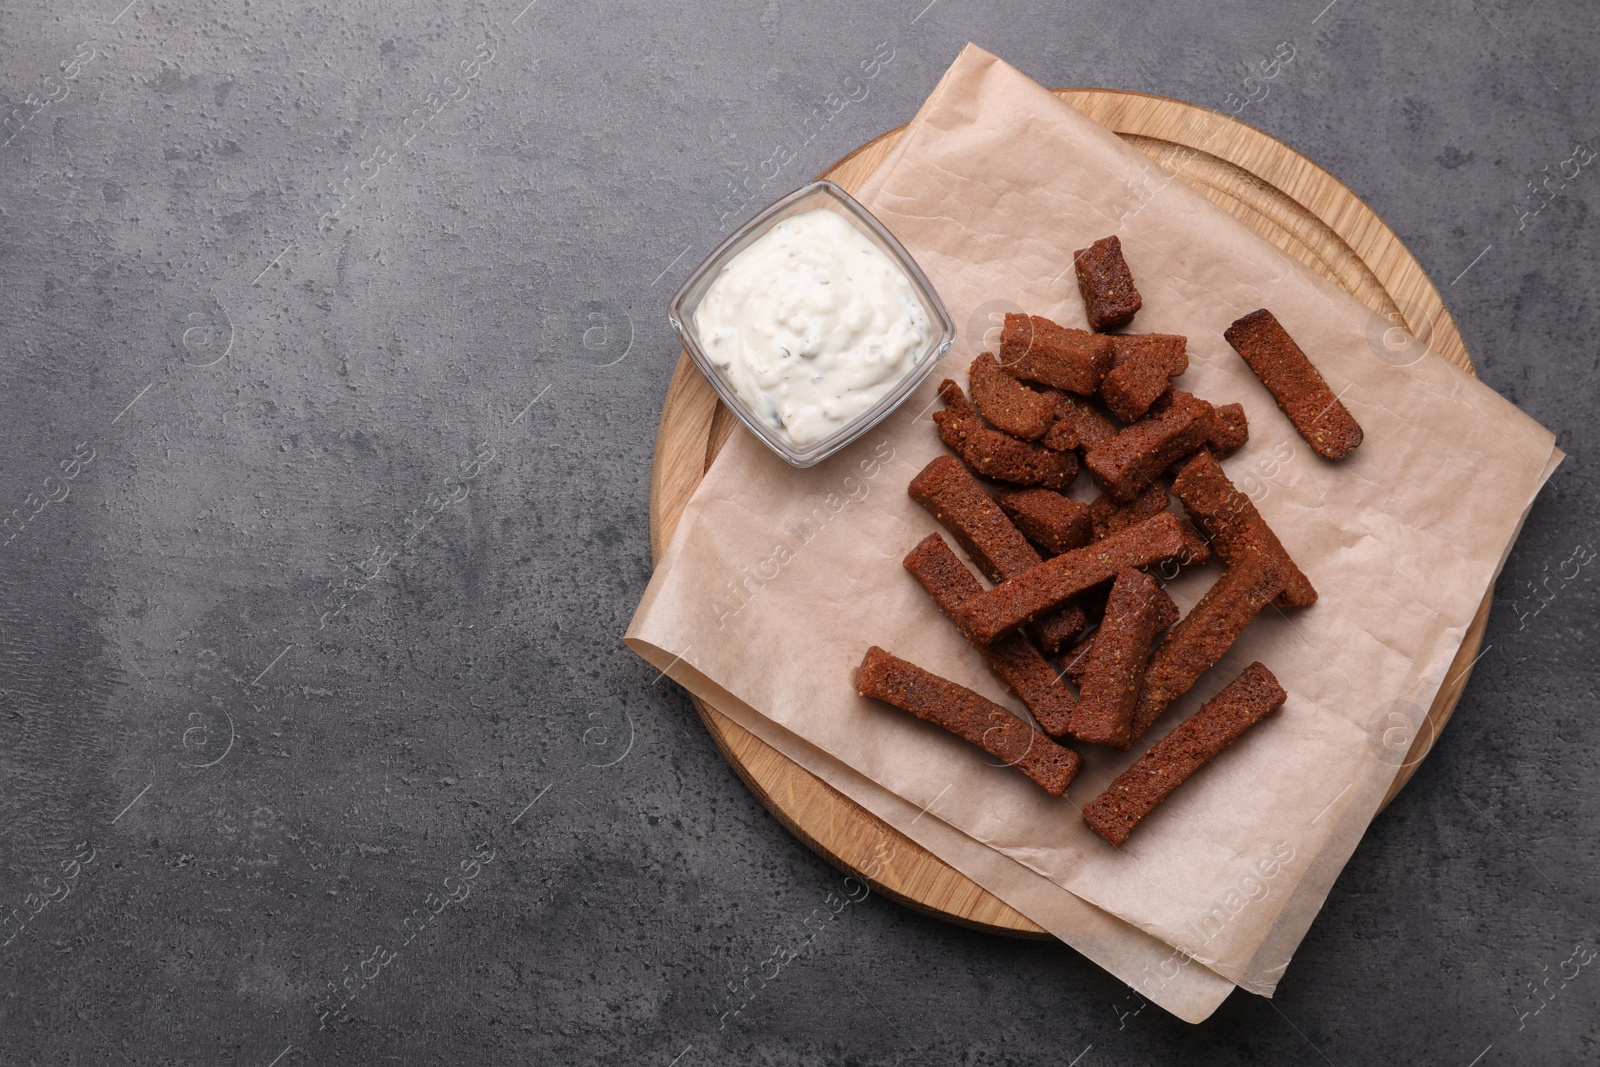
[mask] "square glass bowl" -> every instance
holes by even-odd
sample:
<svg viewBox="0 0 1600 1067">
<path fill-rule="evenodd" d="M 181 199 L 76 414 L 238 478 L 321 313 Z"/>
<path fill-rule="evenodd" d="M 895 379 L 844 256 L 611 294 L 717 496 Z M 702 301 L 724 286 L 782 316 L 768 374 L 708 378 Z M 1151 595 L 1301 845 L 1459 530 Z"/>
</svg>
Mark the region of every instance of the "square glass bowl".
<svg viewBox="0 0 1600 1067">
<path fill-rule="evenodd" d="M 770 448 L 796 467 L 810 467 L 848 445 L 891 414 L 941 361 L 955 339 L 955 325 L 933 287 L 909 253 L 871 213 L 837 185 L 824 179 L 804 186 L 768 206 L 726 239 L 690 276 L 668 305 L 668 317 L 689 355 L 725 405 Z M 728 382 L 703 348 L 693 320 L 701 302 L 728 263 L 785 218 L 820 208 L 838 212 L 892 261 L 909 281 L 925 311 L 934 334 L 928 346 L 901 380 L 872 406 L 826 437 L 802 447 L 790 442 L 784 433 L 754 413 Z"/>
</svg>

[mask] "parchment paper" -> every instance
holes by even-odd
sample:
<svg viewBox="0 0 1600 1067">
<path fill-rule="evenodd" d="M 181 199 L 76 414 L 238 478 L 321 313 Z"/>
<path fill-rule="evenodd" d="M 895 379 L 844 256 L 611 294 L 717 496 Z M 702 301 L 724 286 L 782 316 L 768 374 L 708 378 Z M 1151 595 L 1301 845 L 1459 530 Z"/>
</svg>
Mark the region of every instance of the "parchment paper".
<svg viewBox="0 0 1600 1067">
<path fill-rule="evenodd" d="M 1148 998 L 1181 1018 L 1197 1022 L 1209 1016 L 1233 990 L 1235 984 L 1187 958 L 1173 948 L 1087 902 L 897 796 L 785 730 L 697 672 L 680 664 L 673 671 L 683 684 L 746 729 L 941 859 L 1142 994 L 1138 997 L 1126 995 L 1109 1000 L 1107 1008 L 1121 1016 L 1137 1016 Z M 893 871 L 898 863 L 915 863 L 915 857 L 886 850 L 885 869 Z"/>
<path fill-rule="evenodd" d="M 1384 321 L 1174 179 L 1149 192 L 1152 164 L 1134 149 L 982 49 L 968 46 L 929 98 L 894 155 L 868 180 L 864 201 L 919 260 L 960 325 L 973 325 L 936 373 L 895 415 L 855 445 L 815 468 L 797 471 L 737 429 L 689 504 L 627 633 L 629 645 L 680 681 L 710 683 L 829 759 L 1033 873 L 1015 880 L 1036 911 L 1050 899 L 1030 888 L 1041 877 L 1247 988 L 1269 995 L 1393 778 L 1407 739 L 1435 694 L 1537 491 L 1561 457 L 1551 435 L 1490 389 L 1431 354 L 1405 367 L 1384 361 Z M 900 565 L 905 552 L 937 525 L 905 495 L 907 481 L 942 449 L 929 416 L 941 376 L 962 380 L 993 312 L 1021 308 L 1071 326 L 1086 326 L 1070 263 L 1071 250 L 1117 232 L 1145 302 L 1131 329 L 1187 335 L 1192 367 L 1178 384 L 1216 403 L 1243 403 L 1252 440 L 1223 466 L 1254 501 L 1321 594 L 1312 609 L 1265 612 L 1227 656 L 1145 736 L 1152 743 L 1256 658 L 1268 664 L 1290 694 L 1287 704 L 1173 794 L 1118 851 L 1087 829 L 1077 811 L 1138 756 L 1090 747 L 1068 798 L 1053 799 L 1021 775 L 935 727 L 855 695 L 850 675 L 868 645 L 876 644 L 1013 707 L 1019 707 Z M 1364 445 L 1338 465 L 1315 456 L 1221 335 L 1231 321 L 1260 306 L 1272 308 L 1365 429 Z M 1118 952 L 1086 953 L 1166 1007 L 1173 986 L 1138 985 L 1129 973 L 1149 974 L 1150 940 L 1129 936 Z M 1204 567 L 1167 586 L 1186 611 L 1218 572 Z M 1074 901 L 1047 919 L 1025 912 L 1053 932 L 1082 920 Z M 1093 495 L 1085 475 L 1074 494 Z"/>
</svg>

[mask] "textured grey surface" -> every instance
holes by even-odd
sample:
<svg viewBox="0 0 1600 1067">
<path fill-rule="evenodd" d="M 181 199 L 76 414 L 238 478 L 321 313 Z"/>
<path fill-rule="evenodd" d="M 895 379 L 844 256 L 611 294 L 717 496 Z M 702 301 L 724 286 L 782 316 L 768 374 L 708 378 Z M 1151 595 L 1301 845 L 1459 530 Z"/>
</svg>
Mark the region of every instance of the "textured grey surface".
<svg viewBox="0 0 1600 1067">
<path fill-rule="evenodd" d="M 1596 944 L 1596 564 L 1565 563 L 1600 543 L 1595 478 L 1596 164 L 1528 199 L 1596 130 L 1595 10 L 1584 0 L 1151 4 L 661 4 L 598 9 L 565 3 L 284 5 L 75 0 L 0 14 L 0 102 L 13 117 L 0 152 L 0 501 L 19 533 L 0 553 L 0 984 L 0 1063 L 449 1063 L 1292 1063 L 1566 1064 L 1595 1061 L 1600 975 L 1563 963 Z M 1237 993 L 1200 1028 L 1137 1006 L 1119 983 L 1063 947 L 974 934 L 873 898 L 848 908 L 749 1003 L 729 990 L 800 933 L 841 877 L 785 833 L 724 765 L 684 696 L 621 647 L 620 635 L 648 578 L 647 481 L 657 413 L 678 351 L 662 317 L 665 299 L 726 227 L 912 112 L 969 38 L 1047 84 L 1130 87 L 1230 109 L 1248 69 L 1288 39 L 1298 58 L 1241 117 L 1322 162 L 1391 222 L 1445 293 L 1484 378 L 1554 430 L 1570 456 L 1536 506 L 1502 576 L 1483 657 L 1448 732 L 1345 869 L 1273 1002 Z M 882 44 L 894 57 L 764 186 L 761 166 Z"/>
</svg>

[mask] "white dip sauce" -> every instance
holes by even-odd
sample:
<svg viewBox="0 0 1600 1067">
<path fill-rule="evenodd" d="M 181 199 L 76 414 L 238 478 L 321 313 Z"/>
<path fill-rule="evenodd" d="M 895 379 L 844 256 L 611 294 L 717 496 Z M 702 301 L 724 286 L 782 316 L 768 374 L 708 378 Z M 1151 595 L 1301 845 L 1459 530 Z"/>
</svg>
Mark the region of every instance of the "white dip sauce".
<svg viewBox="0 0 1600 1067">
<path fill-rule="evenodd" d="M 909 279 L 891 259 L 836 211 L 817 209 L 784 219 L 726 264 L 706 293 L 694 315 L 694 325 L 706 353 L 749 408 L 799 448 L 818 442 L 872 406 L 914 367 L 933 335 L 929 319 Z"/>
</svg>

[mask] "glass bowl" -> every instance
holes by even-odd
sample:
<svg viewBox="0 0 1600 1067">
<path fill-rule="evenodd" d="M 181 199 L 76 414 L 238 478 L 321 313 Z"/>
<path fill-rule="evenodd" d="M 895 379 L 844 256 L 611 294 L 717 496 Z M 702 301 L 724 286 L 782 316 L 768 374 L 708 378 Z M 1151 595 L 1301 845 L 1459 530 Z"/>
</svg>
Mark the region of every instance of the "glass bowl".
<svg viewBox="0 0 1600 1067">
<path fill-rule="evenodd" d="M 768 206 L 722 242 L 691 274 L 668 305 L 668 319 L 694 363 L 721 399 L 749 430 L 795 467 L 810 467 L 850 444 L 892 413 L 939 364 L 955 339 L 955 325 L 933 287 L 907 250 L 869 211 L 833 182 L 821 180 L 805 185 Z M 899 381 L 874 404 L 822 439 L 800 446 L 789 440 L 785 433 L 752 411 L 708 356 L 694 325 L 695 313 L 714 281 L 730 261 L 784 219 L 819 208 L 837 211 L 892 261 L 908 279 L 928 318 L 933 334 L 929 344 Z"/>
</svg>

